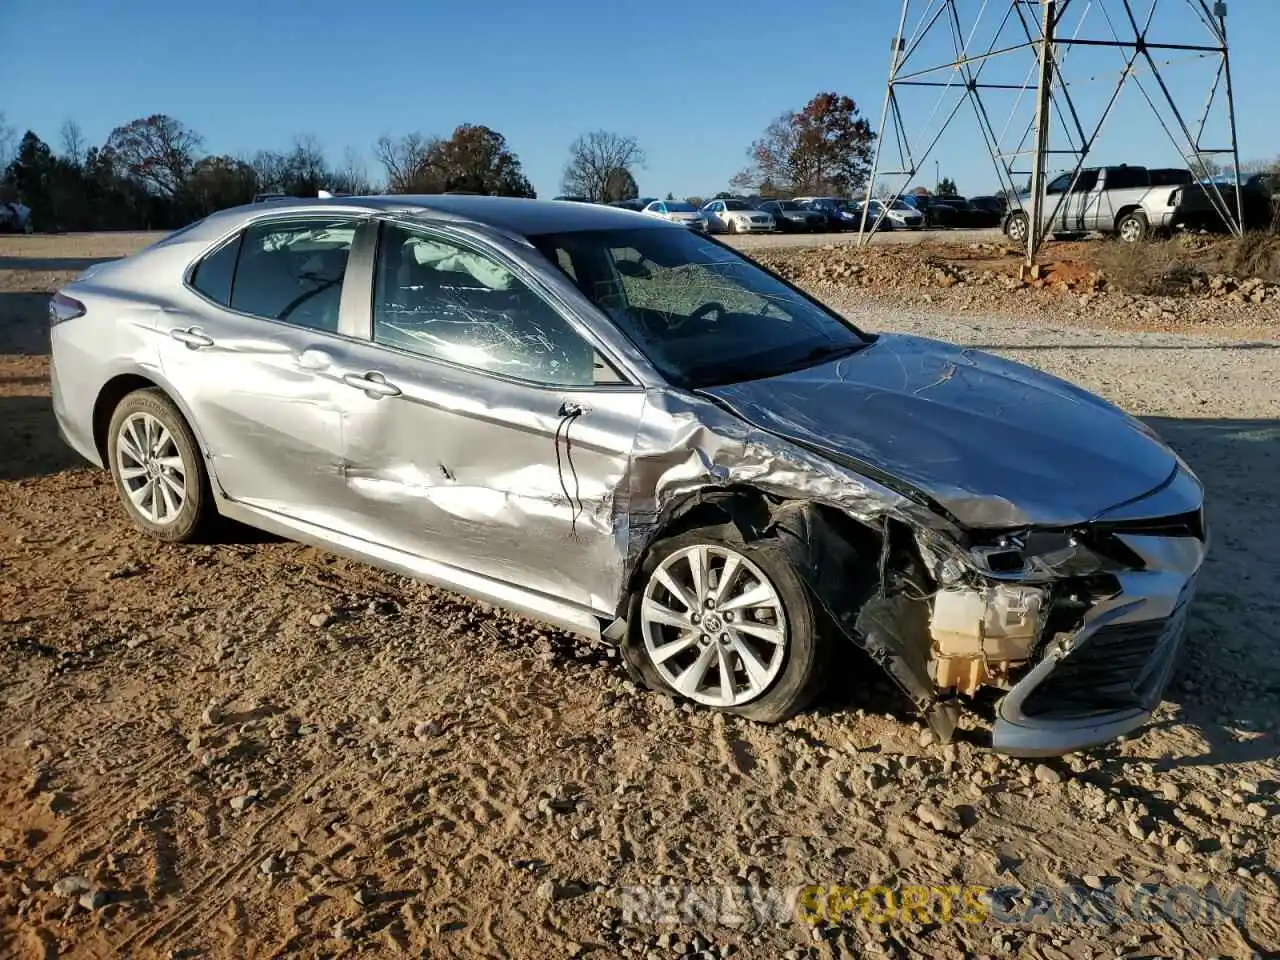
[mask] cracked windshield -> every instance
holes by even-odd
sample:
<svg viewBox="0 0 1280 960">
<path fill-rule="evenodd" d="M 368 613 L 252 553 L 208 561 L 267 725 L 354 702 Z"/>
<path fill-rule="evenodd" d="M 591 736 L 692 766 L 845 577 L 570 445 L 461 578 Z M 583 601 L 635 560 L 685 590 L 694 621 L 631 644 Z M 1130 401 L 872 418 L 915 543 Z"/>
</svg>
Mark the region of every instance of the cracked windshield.
<svg viewBox="0 0 1280 960">
<path fill-rule="evenodd" d="M 853 326 L 714 241 L 680 229 L 638 229 L 571 232 L 531 238 L 545 256 L 569 276 L 586 297 L 608 315 L 673 383 L 690 388 L 773 376 L 847 355 L 869 342 Z"/>
</svg>

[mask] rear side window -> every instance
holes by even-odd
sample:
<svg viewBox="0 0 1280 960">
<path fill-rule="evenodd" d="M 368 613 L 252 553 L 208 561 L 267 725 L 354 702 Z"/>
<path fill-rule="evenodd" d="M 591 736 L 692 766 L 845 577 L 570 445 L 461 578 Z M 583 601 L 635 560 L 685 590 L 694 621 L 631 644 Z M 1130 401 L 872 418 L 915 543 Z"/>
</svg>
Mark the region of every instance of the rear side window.
<svg viewBox="0 0 1280 960">
<path fill-rule="evenodd" d="M 239 234 L 207 256 L 198 265 L 192 276 L 193 287 L 210 299 L 221 305 L 226 306 L 230 304 L 232 283 L 243 234 Z"/>
<path fill-rule="evenodd" d="M 1137 167 L 1116 167 L 1107 169 L 1106 187 L 1112 189 L 1124 189 L 1149 186 L 1150 181 L 1149 174 L 1145 168 Z"/>
<path fill-rule="evenodd" d="M 254 224 L 200 261 L 192 275 L 192 286 L 211 300 L 240 312 L 327 332 L 338 332 L 342 283 L 358 223 L 350 219 L 312 218 Z"/>
<path fill-rule="evenodd" d="M 357 225 L 352 220 L 318 219 L 260 223 L 249 228 L 244 234 L 235 274 L 230 305 L 233 309 L 258 316 L 329 332 L 338 331 L 341 287 Z"/>
</svg>

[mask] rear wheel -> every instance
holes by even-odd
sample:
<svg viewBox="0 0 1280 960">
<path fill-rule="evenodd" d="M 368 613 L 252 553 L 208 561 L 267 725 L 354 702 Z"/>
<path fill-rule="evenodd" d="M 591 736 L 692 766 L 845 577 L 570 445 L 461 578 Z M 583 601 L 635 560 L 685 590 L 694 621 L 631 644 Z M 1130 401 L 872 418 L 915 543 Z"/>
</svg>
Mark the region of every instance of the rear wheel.
<svg viewBox="0 0 1280 960">
<path fill-rule="evenodd" d="M 115 407 L 108 430 L 108 465 L 125 508 L 135 526 L 159 539 L 171 542 L 187 542 L 198 538 L 214 512 L 208 479 L 194 434 L 173 402 L 162 391 L 153 388 L 131 392 Z"/>
<path fill-rule="evenodd" d="M 1140 211 L 1133 211 L 1124 215 L 1118 220 L 1116 231 L 1120 240 L 1127 243 L 1135 243 L 1146 239 L 1150 231 L 1149 223 L 1144 213 Z"/>
<path fill-rule="evenodd" d="M 743 541 L 733 526 L 699 528 L 656 544 L 642 571 L 641 584 L 631 598 L 628 635 L 622 650 L 630 668 L 652 689 L 762 722 L 777 722 L 794 715 L 809 704 L 819 689 L 828 641 L 818 630 L 819 619 L 806 587 L 776 540 Z"/>
</svg>

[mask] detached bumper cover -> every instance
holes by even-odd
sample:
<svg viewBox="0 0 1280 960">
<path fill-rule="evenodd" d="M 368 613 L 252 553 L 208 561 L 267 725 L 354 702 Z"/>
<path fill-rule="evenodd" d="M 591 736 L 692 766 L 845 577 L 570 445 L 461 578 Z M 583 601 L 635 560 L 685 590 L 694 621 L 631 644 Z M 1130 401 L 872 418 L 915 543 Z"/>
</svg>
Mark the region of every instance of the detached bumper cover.
<svg viewBox="0 0 1280 960">
<path fill-rule="evenodd" d="M 1186 629 L 1187 614 L 1205 552 L 1205 542 L 1197 538 L 1123 535 L 1120 539 L 1144 560 L 1145 569 L 1120 575 L 1120 592 L 1093 607 L 1077 632 L 1052 645 L 1040 662 L 1002 699 L 993 731 L 993 747 L 1005 754 L 1027 757 L 1060 755 L 1105 743 L 1143 726 L 1160 702 L 1177 662 Z"/>
</svg>

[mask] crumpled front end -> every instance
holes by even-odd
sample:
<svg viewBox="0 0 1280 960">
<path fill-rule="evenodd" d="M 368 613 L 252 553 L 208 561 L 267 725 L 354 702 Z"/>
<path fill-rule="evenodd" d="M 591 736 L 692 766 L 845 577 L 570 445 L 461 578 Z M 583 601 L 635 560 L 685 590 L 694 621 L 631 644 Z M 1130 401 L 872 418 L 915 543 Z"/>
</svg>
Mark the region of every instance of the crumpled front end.
<svg viewBox="0 0 1280 960">
<path fill-rule="evenodd" d="M 1108 742 L 1143 725 L 1158 705 L 1175 668 L 1206 547 L 1203 525 L 1180 534 L 1114 532 L 1115 539 L 1139 559 L 1142 567 L 1114 575 L 1116 593 L 1093 602 L 1075 630 L 1050 637 L 1036 663 L 999 704 L 992 742 L 999 751 L 1016 756 L 1058 755 Z"/>
</svg>

